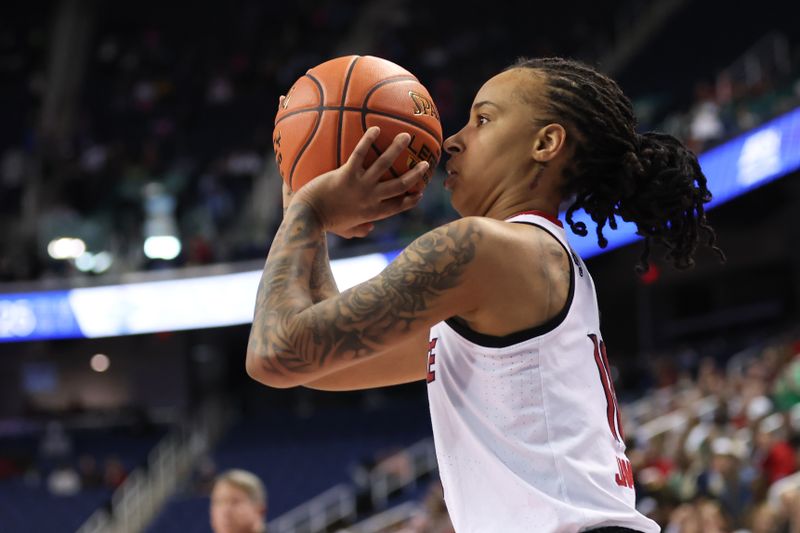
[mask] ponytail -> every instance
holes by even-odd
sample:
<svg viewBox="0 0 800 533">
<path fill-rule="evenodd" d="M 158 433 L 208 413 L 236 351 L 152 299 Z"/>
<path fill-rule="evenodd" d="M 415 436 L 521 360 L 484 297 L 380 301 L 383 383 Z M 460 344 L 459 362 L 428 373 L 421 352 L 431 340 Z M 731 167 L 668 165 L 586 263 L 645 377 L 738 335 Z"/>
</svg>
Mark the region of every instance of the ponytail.
<svg viewBox="0 0 800 533">
<path fill-rule="evenodd" d="M 582 207 L 595 223 L 598 243 L 603 249 L 609 243 L 602 232 L 606 224 L 615 230 L 618 218 L 636 225 L 638 235 L 644 238 L 644 248 L 636 271 L 646 271 L 653 242 L 666 248 L 666 257 L 676 268 L 685 269 L 694 266 L 694 256 L 698 243 L 705 243 L 724 261 L 724 254 L 716 244 L 716 234 L 707 221 L 704 206 L 712 197 L 696 156 L 676 138 L 666 134 L 651 132 L 641 135 L 635 132 L 636 121 L 630 101 L 614 81 L 586 65 L 575 61 L 558 58 L 521 59 L 510 68 L 527 68 L 542 72 L 546 79 L 547 95 L 545 109 L 548 119 L 561 122 L 574 140 L 574 154 L 564 173 L 564 195 L 574 195 L 575 200 L 566 213 L 566 221 L 574 233 L 584 236 L 588 234 L 585 223 L 573 221 L 573 214 Z"/>
</svg>

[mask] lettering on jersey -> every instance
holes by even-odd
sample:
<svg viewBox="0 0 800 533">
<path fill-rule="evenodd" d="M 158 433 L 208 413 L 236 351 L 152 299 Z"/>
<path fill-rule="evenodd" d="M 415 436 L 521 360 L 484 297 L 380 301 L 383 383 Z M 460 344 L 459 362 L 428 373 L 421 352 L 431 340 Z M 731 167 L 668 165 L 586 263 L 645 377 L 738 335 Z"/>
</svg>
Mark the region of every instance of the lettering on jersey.
<svg viewBox="0 0 800 533">
<path fill-rule="evenodd" d="M 428 357 L 427 372 L 427 376 L 426 380 L 428 384 L 436 380 L 436 373 L 434 368 L 435 362 L 435 354 L 434 350 L 436 346 L 438 338 L 432 338 L 429 343 Z"/>
<path fill-rule="evenodd" d="M 584 277 L 584 271 L 581 263 L 575 251 L 570 248 L 570 251 L 575 265 L 578 269 L 578 270 L 580 277 Z"/>
<path fill-rule="evenodd" d="M 623 487 L 634 488 L 634 477 L 631 463 L 626 459 L 617 457 L 618 472 L 615 476 L 615 480 L 616 484 Z"/>
</svg>

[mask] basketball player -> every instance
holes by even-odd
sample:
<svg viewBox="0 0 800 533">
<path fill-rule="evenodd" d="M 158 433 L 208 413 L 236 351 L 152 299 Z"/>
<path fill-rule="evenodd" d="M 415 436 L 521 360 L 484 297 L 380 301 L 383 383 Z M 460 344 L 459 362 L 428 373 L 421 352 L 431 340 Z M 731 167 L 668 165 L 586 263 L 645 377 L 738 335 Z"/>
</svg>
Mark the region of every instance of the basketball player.
<svg viewBox="0 0 800 533">
<path fill-rule="evenodd" d="M 659 526 L 636 511 L 631 466 L 625 456 L 624 436 L 600 327 L 594 284 L 584 263 L 571 249 L 557 215 L 562 201 L 575 198 L 565 217 L 573 232 L 586 235 L 587 227 L 572 220 L 572 213 L 582 206 L 597 224 L 597 238 L 604 247 L 603 227 L 615 227 L 616 217 L 635 222 L 646 243 L 641 261 L 646 264 L 651 242 L 666 245 L 669 259 L 679 268 L 689 267 L 700 239 L 716 249 L 714 231 L 707 225 L 703 206 L 711 197 L 695 156 L 673 137 L 656 133 L 636 134 L 632 107 L 615 82 L 577 61 L 549 58 L 522 61 L 487 81 L 476 94 L 467 125 L 443 143 L 449 157 L 445 186 L 461 219 L 430 231 L 413 242 L 379 275 L 339 295 L 328 266 L 324 232 L 356 237 L 369 233 L 372 222 L 415 206 L 420 195 L 404 194 L 426 170 L 423 162 L 396 179 L 380 181 L 392 161 L 404 151 L 410 136 L 402 133 L 374 164 L 364 170 L 361 163 L 378 132 L 368 129 L 346 165 L 313 180 L 295 193 L 269 253 L 258 294 L 246 365 L 251 377 L 272 387 L 306 386 L 328 390 L 350 390 L 427 379 L 434 437 L 447 506 L 456 532 L 656 532 Z"/>
<path fill-rule="evenodd" d="M 222 473 L 215 481 L 211 495 L 210 517 L 212 530 L 216 533 L 262 533 L 266 532 L 265 523 L 267 504 L 267 495 L 263 484 L 256 475 L 244 470 L 234 469 Z"/>
</svg>

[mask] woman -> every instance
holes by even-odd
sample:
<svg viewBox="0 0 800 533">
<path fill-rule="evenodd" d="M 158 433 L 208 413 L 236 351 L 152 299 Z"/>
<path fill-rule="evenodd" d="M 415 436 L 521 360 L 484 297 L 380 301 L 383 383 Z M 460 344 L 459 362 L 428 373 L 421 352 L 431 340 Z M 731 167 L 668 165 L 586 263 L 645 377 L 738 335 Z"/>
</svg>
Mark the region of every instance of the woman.
<svg viewBox="0 0 800 533">
<path fill-rule="evenodd" d="M 366 236 L 374 221 L 413 207 L 421 196 L 405 194 L 426 170 L 423 162 L 395 180 L 379 181 L 391 162 L 402 153 L 410 138 L 404 133 L 365 171 L 361 163 L 378 132 L 368 129 L 347 164 L 310 182 L 294 195 L 269 253 L 258 295 L 247 355 L 247 370 L 254 379 L 274 387 L 306 386 L 328 390 L 367 388 L 426 379 L 440 470 L 449 512 L 457 532 L 658 531 L 657 525 L 634 510 L 633 474 L 624 453 L 624 440 L 600 328 L 594 285 L 584 263 L 571 249 L 556 214 L 563 201 L 575 197 L 565 217 L 575 233 L 586 235 L 587 227 L 572 221 L 572 212 L 582 206 L 596 223 L 599 242 L 604 246 L 603 226 L 615 227 L 615 216 L 634 222 L 645 239 L 644 264 L 652 241 L 667 246 L 668 256 L 679 269 L 690 266 L 701 232 L 712 247 L 715 235 L 705 220 L 703 204 L 711 198 L 695 156 L 672 137 L 656 134 L 637 135 L 631 104 L 613 81 L 582 64 L 558 58 L 523 60 L 486 82 L 476 95 L 468 124 L 443 144 L 449 156 L 445 185 L 461 218 L 431 231 L 414 241 L 379 275 L 339 295 L 329 271 L 324 233 L 328 231 L 347 236 Z"/>
</svg>

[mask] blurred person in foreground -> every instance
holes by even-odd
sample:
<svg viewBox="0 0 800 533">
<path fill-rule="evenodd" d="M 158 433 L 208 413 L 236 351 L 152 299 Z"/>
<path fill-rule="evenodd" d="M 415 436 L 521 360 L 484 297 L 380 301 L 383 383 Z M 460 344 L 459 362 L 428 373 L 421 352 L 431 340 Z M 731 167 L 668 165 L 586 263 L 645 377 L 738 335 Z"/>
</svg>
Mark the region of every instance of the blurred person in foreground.
<svg viewBox="0 0 800 533">
<path fill-rule="evenodd" d="M 216 478 L 211 494 L 210 513 L 211 526 L 214 533 L 262 533 L 266 532 L 267 495 L 265 487 L 259 478 L 250 472 L 243 470 L 233 469 L 223 473 Z"/>
</svg>

